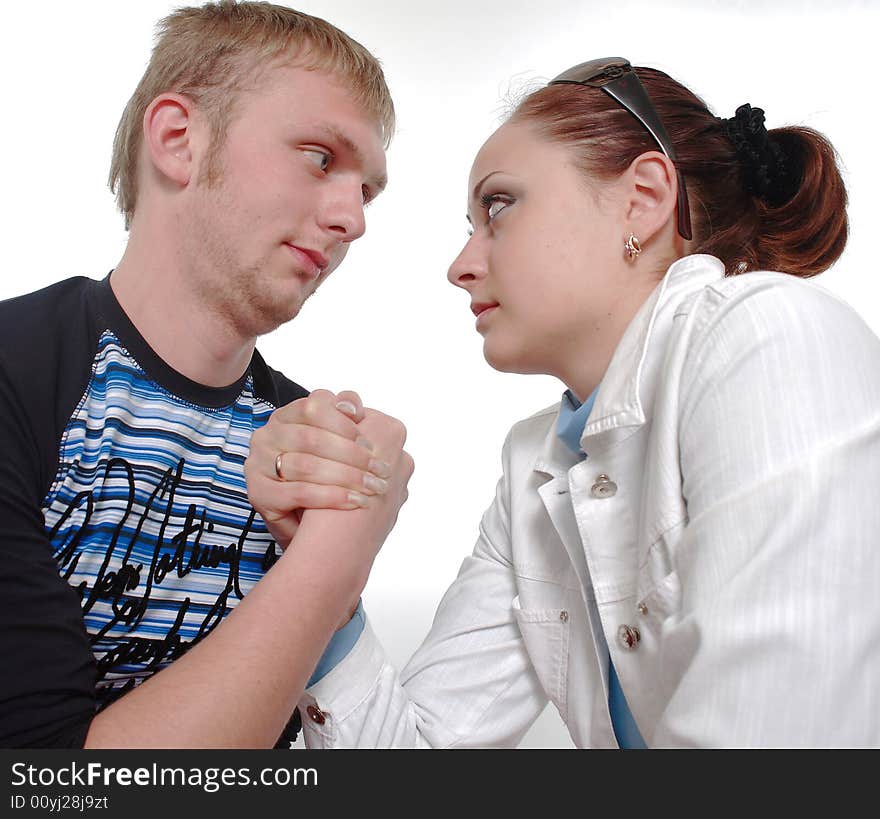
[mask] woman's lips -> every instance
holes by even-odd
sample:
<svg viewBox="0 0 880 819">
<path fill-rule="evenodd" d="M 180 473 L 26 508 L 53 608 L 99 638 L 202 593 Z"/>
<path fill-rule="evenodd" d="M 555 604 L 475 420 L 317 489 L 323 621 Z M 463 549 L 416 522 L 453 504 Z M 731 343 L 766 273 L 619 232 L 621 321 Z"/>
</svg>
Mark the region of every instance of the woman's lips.
<svg viewBox="0 0 880 819">
<path fill-rule="evenodd" d="M 490 314 L 499 306 L 498 303 L 475 303 L 471 305 L 472 312 L 476 315 L 476 327 L 478 331 L 485 322 Z"/>
</svg>

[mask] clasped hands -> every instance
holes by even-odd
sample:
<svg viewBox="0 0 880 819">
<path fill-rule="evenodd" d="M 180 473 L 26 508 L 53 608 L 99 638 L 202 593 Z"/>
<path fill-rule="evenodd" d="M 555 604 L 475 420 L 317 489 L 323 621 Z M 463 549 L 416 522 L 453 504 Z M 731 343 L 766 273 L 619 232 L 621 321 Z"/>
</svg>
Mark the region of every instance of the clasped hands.
<svg viewBox="0 0 880 819">
<path fill-rule="evenodd" d="M 335 394 L 326 390 L 318 390 L 275 411 L 264 426 L 253 433 L 245 470 L 249 500 L 282 550 L 287 549 L 302 529 L 308 526 L 328 550 L 339 549 L 333 558 L 360 575 L 365 584 L 376 555 L 396 522 L 399 509 L 408 497 L 407 485 L 414 468 L 413 458 L 403 449 L 407 430 L 399 420 L 365 407 L 357 393 L 348 391 Z"/>
</svg>

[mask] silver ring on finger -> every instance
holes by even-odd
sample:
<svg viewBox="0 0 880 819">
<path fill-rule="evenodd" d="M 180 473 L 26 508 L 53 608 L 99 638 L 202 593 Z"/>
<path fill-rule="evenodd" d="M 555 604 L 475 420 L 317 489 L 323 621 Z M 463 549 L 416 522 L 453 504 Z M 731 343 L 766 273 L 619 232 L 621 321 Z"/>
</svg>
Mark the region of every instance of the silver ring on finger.
<svg viewBox="0 0 880 819">
<path fill-rule="evenodd" d="M 282 470 L 282 461 L 284 452 L 279 452 L 275 459 L 274 464 L 275 472 L 279 480 L 284 481 L 285 479 Z"/>
</svg>

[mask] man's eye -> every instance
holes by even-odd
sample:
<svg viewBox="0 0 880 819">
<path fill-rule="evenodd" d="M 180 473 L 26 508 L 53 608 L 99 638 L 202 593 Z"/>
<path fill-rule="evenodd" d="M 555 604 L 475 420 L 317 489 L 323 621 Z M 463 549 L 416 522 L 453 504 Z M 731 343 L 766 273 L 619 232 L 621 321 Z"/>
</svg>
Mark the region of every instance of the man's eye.
<svg viewBox="0 0 880 819">
<path fill-rule="evenodd" d="M 329 166 L 332 159 L 332 154 L 327 151 L 325 151 L 315 148 L 303 149 L 303 152 L 307 158 L 321 170 L 326 171 Z"/>
</svg>

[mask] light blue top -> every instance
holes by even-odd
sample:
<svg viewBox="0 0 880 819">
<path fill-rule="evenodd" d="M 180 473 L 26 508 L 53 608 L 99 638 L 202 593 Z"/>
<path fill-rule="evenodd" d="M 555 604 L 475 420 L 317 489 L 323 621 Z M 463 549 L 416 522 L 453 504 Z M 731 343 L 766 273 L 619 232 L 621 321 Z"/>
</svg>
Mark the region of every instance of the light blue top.
<svg viewBox="0 0 880 819">
<path fill-rule="evenodd" d="M 613 664 L 609 655 L 609 709 L 614 732 L 620 748 L 629 749 L 643 749 L 647 747 L 632 716 Z M 557 435 L 571 451 L 585 458 L 588 456 L 580 449 L 580 440 L 594 403 L 598 390 L 598 386 L 582 404 L 569 389 L 563 395 L 557 427 Z"/>
<path fill-rule="evenodd" d="M 586 454 L 581 450 L 580 441 L 598 392 L 598 386 L 582 404 L 570 390 L 566 390 L 563 396 L 557 427 L 557 435 L 571 451 L 585 458 Z"/>
<path fill-rule="evenodd" d="M 350 621 L 343 628 L 336 631 L 318 663 L 312 676 L 308 681 L 307 686 L 315 684 L 341 662 L 354 646 L 363 630 L 365 622 L 365 614 L 362 602 L 360 599 L 357 608 Z"/>
</svg>

